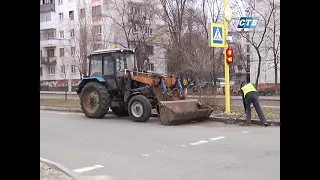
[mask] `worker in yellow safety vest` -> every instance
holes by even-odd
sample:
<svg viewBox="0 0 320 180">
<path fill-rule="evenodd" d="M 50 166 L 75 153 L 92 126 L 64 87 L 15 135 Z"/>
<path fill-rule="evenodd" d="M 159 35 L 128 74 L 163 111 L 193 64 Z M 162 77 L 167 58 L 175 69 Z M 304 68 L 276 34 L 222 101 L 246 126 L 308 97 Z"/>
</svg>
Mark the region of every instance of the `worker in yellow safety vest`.
<svg viewBox="0 0 320 180">
<path fill-rule="evenodd" d="M 266 119 L 262 110 L 260 106 L 259 99 L 259 95 L 257 91 L 253 85 L 244 81 L 244 82 L 241 83 L 241 87 L 242 97 L 244 108 L 246 112 L 246 123 L 243 125 L 247 125 L 250 126 L 251 122 L 251 103 L 252 103 L 255 109 L 262 124 L 262 125 L 266 126 L 270 126 L 269 125 L 266 121 Z"/>
</svg>

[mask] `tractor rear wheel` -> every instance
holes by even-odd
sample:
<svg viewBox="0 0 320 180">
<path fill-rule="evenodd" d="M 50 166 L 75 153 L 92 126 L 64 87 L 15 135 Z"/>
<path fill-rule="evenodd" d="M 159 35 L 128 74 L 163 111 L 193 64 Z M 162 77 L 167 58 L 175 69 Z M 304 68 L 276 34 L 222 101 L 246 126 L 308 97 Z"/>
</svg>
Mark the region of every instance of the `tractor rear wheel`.
<svg viewBox="0 0 320 180">
<path fill-rule="evenodd" d="M 81 108 L 85 115 L 90 118 L 103 118 L 107 113 L 109 109 L 110 105 L 109 93 L 108 92 L 105 86 L 99 83 L 95 82 L 91 82 L 87 84 L 86 84 L 82 91 L 80 96 L 80 100 Z"/>
<path fill-rule="evenodd" d="M 149 99 L 142 95 L 135 95 L 129 100 L 128 107 L 128 112 L 133 121 L 138 122 L 145 122 L 150 118 L 151 114 L 152 106 Z"/>
<path fill-rule="evenodd" d="M 129 114 L 127 110 L 126 111 L 124 107 L 112 107 L 111 109 L 114 114 L 118 116 L 124 116 L 122 117 L 129 116 Z"/>
</svg>

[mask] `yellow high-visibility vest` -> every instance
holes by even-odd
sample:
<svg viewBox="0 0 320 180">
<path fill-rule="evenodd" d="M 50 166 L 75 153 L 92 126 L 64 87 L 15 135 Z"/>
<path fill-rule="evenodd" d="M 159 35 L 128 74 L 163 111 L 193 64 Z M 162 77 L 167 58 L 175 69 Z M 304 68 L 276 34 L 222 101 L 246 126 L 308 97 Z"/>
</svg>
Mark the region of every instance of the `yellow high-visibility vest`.
<svg viewBox="0 0 320 180">
<path fill-rule="evenodd" d="M 247 84 L 241 88 L 244 94 L 244 98 L 245 97 L 247 93 L 252 92 L 257 92 L 254 86 L 250 83 Z"/>
</svg>

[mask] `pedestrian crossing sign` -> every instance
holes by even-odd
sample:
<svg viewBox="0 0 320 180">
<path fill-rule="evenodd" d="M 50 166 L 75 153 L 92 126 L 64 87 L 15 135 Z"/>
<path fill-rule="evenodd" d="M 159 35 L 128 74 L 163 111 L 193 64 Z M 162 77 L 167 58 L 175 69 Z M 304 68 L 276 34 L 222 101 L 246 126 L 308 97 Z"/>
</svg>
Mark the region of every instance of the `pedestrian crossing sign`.
<svg viewBox="0 0 320 180">
<path fill-rule="evenodd" d="M 224 30 L 224 26 L 223 24 L 211 23 L 210 34 L 210 46 L 213 47 L 225 47 L 225 39 Z"/>
</svg>

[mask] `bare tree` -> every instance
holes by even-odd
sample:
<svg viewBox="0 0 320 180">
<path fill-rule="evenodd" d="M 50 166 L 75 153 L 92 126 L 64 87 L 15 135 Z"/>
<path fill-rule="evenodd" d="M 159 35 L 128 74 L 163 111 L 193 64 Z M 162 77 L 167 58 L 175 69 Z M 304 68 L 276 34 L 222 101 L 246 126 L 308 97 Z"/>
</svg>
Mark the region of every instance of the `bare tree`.
<svg viewBox="0 0 320 180">
<path fill-rule="evenodd" d="M 153 16 L 152 1 L 146 0 L 141 1 L 143 2 L 136 2 L 129 0 L 120 1 L 116 0 L 105 0 L 104 3 L 105 10 L 103 16 L 111 20 L 112 31 L 115 32 L 113 42 L 127 48 L 136 48 L 138 52 L 137 55 L 137 64 L 140 69 L 147 60 L 146 64 L 149 64 L 149 60 L 148 55 L 152 53 L 153 50 L 151 45 L 155 37 L 152 32 Z"/>
<path fill-rule="evenodd" d="M 223 11 L 223 1 L 213 0 L 202 0 L 201 3 L 200 7 L 197 7 L 195 2 L 191 4 L 188 6 L 196 12 L 194 13 L 189 13 L 194 11 L 187 11 L 188 15 L 192 17 L 200 27 L 198 31 L 202 32 L 205 36 L 208 41 L 210 35 L 209 33 L 209 29 L 208 24 L 211 22 L 217 23 L 224 20 L 222 15 Z M 223 61 L 221 61 L 220 57 L 220 53 L 222 53 L 222 51 L 216 51 L 216 49 L 215 48 L 211 48 L 208 52 L 211 56 L 211 60 L 212 58 L 210 65 L 208 65 L 212 68 L 208 71 L 213 79 L 215 85 L 216 83 L 217 75 L 220 69 L 223 69 Z M 217 58 L 215 58 L 216 53 L 217 54 L 218 54 Z"/>
<path fill-rule="evenodd" d="M 275 10 L 273 11 L 271 23 L 269 27 L 268 28 L 269 32 L 267 36 L 268 40 L 269 40 L 270 44 L 267 49 L 271 49 L 273 57 L 273 66 L 272 66 L 274 70 L 275 76 L 276 91 L 278 92 L 278 75 L 280 59 L 280 4 L 276 3 L 275 6 Z"/>
<path fill-rule="evenodd" d="M 261 52 L 261 46 L 265 39 L 269 24 L 274 11 L 276 7 L 275 4 L 274 0 L 261 1 L 257 0 L 247 0 L 246 3 L 248 5 L 248 9 L 250 16 L 256 15 L 259 17 L 259 21 L 257 27 L 252 31 L 251 38 L 248 39 L 245 32 L 240 32 L 241 36 L 247 40 L 252 46 L 256 52 L 258 57 L 258 67 L 255 85 L 257 89 L 260 75 L 262 57 Z M 268 5 L 268 9 L 266 10 L 265 2 Z M 235 27 L 235 24 L 232 25 Z"/>
<path fill-rule="evenodd" d="M 184 61 L 182 57 L 183 53 L 182 52 L 182 46 L 181 40 L 185 26 L 183 22 L 186 14 L 187 0 L 157 0 L 160 6 L 155 6 L 154 9 L 155 14 L 166 24 L 169 36 L 169 43 L 167 47 L 167 68 L 169 73 L 174 73 L 178 75 L 182 76 L 183 72 L 182 65 Z"/>
</svg>

